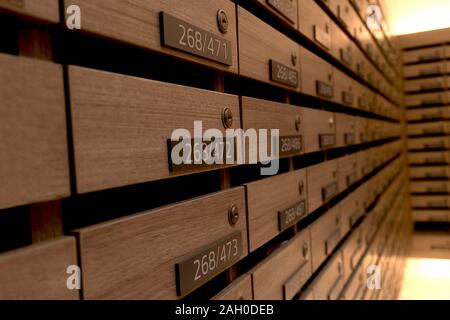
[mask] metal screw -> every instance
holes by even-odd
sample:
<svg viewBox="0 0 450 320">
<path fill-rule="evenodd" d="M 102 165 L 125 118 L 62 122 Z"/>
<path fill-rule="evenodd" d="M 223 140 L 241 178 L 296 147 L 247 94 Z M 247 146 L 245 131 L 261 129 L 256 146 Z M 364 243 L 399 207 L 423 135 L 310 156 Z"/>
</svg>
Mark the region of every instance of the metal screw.
<svg viewBox="0 0 450 320">
<path fill-rule="evenodd" d="M 228 18 L 226 13 L 224 10 L 220 9 L 217 14 L 217 19 L 218 27 L 221 33 L 225 34 L 228 30 L 229 23 L 228 22 Z"/>
<path fill-rule="evenodd" d="M 308 259 L 309 251 L 309 247 L 307 242 L 306 241 L 303 245 L 302 252 L 304 258 L 307 259 Z"/>
<path fill-rule="evenodd" d="M 302 195 L 303 195 L 304 189 L 304 182 L 302 181 L 300 181 L 299 186 L 299 194 Z"/>
<path fill-rule="evenodd" d="M 296 131 L 300 131 L 301 122 L 301 118 L 298 114 L 295 118 L 295 125 Z"/>
<path fill-rule="evenodd" d="M 226 129 L 231 128 L 231 127 L 233 123 L 233 116 L 232 112 L 230 108 L 227 107 L 223 109 L 222 116 L 222 122 L 224 126 Z"/>
<path fill-rule="evenodd" d="M 296 66 L 297 64 L 298 57 L 296 53 L 294 52 L 292 52 L 291 57 L 291 59 L 293 66 Z"/>
<path fill-rule="evenodd" d="M 234 204 L 232 205 L 231 205 L 228 211 L 228 217 L 229 223 L 232 227 L 233 226 L 238 222 L 239 218 L 239 212 L 238 207 Z"/>
</svg>

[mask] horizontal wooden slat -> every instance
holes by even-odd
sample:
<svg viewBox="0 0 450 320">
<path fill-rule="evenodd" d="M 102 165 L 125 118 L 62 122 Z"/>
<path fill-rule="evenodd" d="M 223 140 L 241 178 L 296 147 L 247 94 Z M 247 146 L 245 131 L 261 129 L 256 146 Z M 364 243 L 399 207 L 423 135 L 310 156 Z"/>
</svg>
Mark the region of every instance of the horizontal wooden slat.
<svg viewBox="0 0 450 320">
<path fill-rule="evenodd" d="M 235 280 L 227 287 L 211 299 L 213 300 L 253 300 L 252 283 L 252 279 L 250 274 L 246 274 Z"/>
<path fill-rule="evenodd" d="M 70 93 L 73 122 L 77 191 L 81 193 L 161 179 L 185 173 L 169 171 L 169 162 L 168 141 L 175 129 L 188 129 L 192 138 L 194 137 L 194 121 L 202 121 L 203 132 L 211 128 L 218 128 L 225 136 L 225 128 L 222 120 L 223 110 L 229 108 L 233 116 L 232 128 L 240 128 L 239 103 L 236 96 L 121 75 L 78 67 L 69 66 Z M 199 171 L 210 170 L 215 167 L 211 165 L 197 165 Z M 197 170 L 194 164 L 193 170 Z"/>
<path fill-rule="evenodd" d="M 57 23 L 60 21 L 59 12 L 59 0 L 0 0 L 0 11 L 5 11 L 17 14 L 51 23 Z"/>
<path fill-rule="evenodd" d="M 67 279 L 74 274 L 66 273 L 67 267 L 77 264 L 75 237 L 63 237 L 30 246 L 0 255 L 0 299 L 4 300 L 8 299 L 19 300 L 79 300 L 79 292 L 77 289 L 71 290 L 67 288 Z"/>
<path fill-rule="evenodd" d="M 193 254 L 236 232 L 240 232 L 242 237 L 242 258 L 248 254 L 245 196 L 243 187 L 239 187 L 187 201 L 77 230 L 75 231 L 79 238 L 80 251 L 83 274 L 83 293 L 85 299 L 178 299 L 175 266 Z M 234 205 L 238 208 L 239 217 L 235 225 L 229 224 L 229 210 Z"/>
<path fill-rule="evenodd" d="M 85 0 L 64 0 L 65 7 L 72 5 L 78 5 L 82 11 L 81 31 L 109 38 L 140 47 L 205 65 L 230 72 L 237 73 L 237 39 L 235 5 L 229 0 L 201 0 L 193 2 L 178 0 L 134 0 L 130 1 L 114 0 L 95 1 Z M 172 30 L 173 35 L 177 31 L 180 38 L 177 43 L 183 43 L 182 47 L 190 49 L 199 54 L 193 54 L 168 47 L 163 45 L 161 40 L 160 19 L 159 12 L 163 12 L 203 30 L 196 39 L 196 31 L 186 24 L 184 29 Z M 227 44 L 218 38 L 222 38 L 231 42 L 231 66 L 225 65 L 200 56 L 210 51 L 217 57 L 224 57 L 221 52 Z M 221 33 L 218 24 L 218 10 L 223 10 L 228 20 L 228 28 L 225 33 Z M 203 31 L 211 33 L 212 37 L 206 36 Z"/>
</svg>

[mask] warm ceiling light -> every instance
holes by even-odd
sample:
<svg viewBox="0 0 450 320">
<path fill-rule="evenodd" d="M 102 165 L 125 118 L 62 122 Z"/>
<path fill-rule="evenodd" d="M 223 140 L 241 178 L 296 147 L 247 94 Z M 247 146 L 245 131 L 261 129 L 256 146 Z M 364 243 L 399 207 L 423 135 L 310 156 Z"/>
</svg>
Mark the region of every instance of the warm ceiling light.
<svg viewBox="0 0 450 320">
<path fill-rule="evenodd" d="M 432 30 L 438 29 L 449 28 L 450 26 L 450 0 L 385 0 L 384 3 L 387 7 L 387 14 L 391 32 L 395 35 L 406 34 Z"/>
</svg>

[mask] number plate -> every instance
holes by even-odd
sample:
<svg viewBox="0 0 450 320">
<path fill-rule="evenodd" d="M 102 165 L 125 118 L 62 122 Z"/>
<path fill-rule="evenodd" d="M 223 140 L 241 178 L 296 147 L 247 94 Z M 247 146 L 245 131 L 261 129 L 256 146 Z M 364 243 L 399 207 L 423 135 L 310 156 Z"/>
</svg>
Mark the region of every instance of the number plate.
<svg viewBox="0 0 450 320">
<path fill-rule="evenodd" d="M 368 133 L 366 132 L 362 133 L 360 133 L 360 138 L 361 142 L 368 142 L 369 138 L 368 140 Z"/>
<path fill-rule="evenodd" d="M 429 128 L 423 129 L 423 134 L 441 134 L 445 133 L 445 129 L 443 127 L 440 127 L 436 128 Z"/>
<path fill-rule="evenodd" d="M 439 67 L 435 68 L 426 70 L 422 70 L 418 73 L 422 76 L 425 76 L 438 75 L 442 73 L 441 68 Z"/>
<path fill-rule="evenodd" d="M 424 144 L 424 149 L 444 149 L 445 147 L 445 142 L 443 141 L 439 141 L 441 142 L 433 143 L 428 143 Z"/>
<path fill-rule="evenodd" d="M 446 161 L 445 157 L 441 156 L 443 157 L 426 158 L 424 162 L 424 163 L 431 164 L 437 164 L 446 163 Z"/>
<path fill-rule="evenodd" d="M 320 148 L 326 148 L 335 146 L 336 142 L 336 138 L 335 134 L 319 134 L 319 142 Z"/>
<path fill-rule="evenodd" d="M 308 279 L 310 274 L 309 267 L 309 262 L 305 261 L 302 265 L 288 280 L 283 286 L 284 298 L 284 300 L 290 300 L 297 294 Z"/>
<path fill-rule="evenodd" d="M 286 18 L 293 24 L 295 23 L 296 13 L 297 15 L 296 9 L 292 0 L 267 0 L 268 5 L 270 6 L 283 16 Z"/>
<path fill-rule="evenodd" d="M 279 224 L 279 230 L 282 231 L 293 225 L 294 225 L 306 216 L 306 204 L 304 200 L 300 202 L 291 207 L 278 212 Z"/>
<path fill-rule="evenodd" d="M 160 13 L 161 39 L 163 45 L 214 61 L 228 66 L 232 65 L 232 46 L 230 41 L 193 25 L 163 12 Z"/>
<path fill-rule="evenodd" d="M 354 225 L 359 219 L 363 214 L 364 213 L 360 210 L 358 209 L 354 212 L 353 212 L 349 218 L 349 226 L 351 227 L 355 226 Z"/>
<path fill-rule="evenodd" d="M 443 84 L 438 82 L 437 83 L 433 83 L 421 85 L 421 90 L 426 90 L 441 89 L 443 88 Z"/>
<path fill-rule="evenodd" d="M 351 145 L 355 143 L 355 134 L 353 133 L 345 133 L 344 136 L 345 144 L 347 145 Z"/>
<path fill-rule="evenodd" d="M 427 187 L 426 192 L 433 193 L 447 193 L 448 191 L 448 189 L 446 185 L 441 185 L 443 186 L 431 187 Z"/>
<path fill-rule="evenodd" d="M 439 113 L 431 114 L 426 114 L 422 115 L 422 120 L 427 120 L 438 119 L 443 117 L 441 112 L 437 112 Z"/>
<path fill-rule="evenodd" d="M 448 205 L 447 201 L 443 200 L 444 201 L 430 201 L 427 203 L 429 207 L 436 208 L 446 208 Z"/>
<path fill-rule="evenodd" d="M 349 186 L 353 184 L 357 181 L 357 174 L 358 173 L 354 172 L 352 173 L 346 177 L 347 182 L 347 186 Z"/>
<path fill-rule="evenodd" d="M 366 165 L 362 167 L 362 174 L 364 175 L 368 175 L 370 171 L 369 165 Z"/>
<path fill-rule="evenodd" d="M 340 234 L 340 230 L 338 229 L 336 229 L 333 233 L 325 242 L 325 254 L 328 255 L 329 255 L 336 246 L 340 240 L 341 235 Z"/>
<path fill-rule="evenodd" d="M 236 139 L 223 138 L 215 142 L 197 139 L 189 139 L 176 141 L 168 139 L 168 148 L 169 170 L 172 172 L 179 172 L 203 169 L 208 166 L 220 167 L 235 164 L 237 157 L 237 144 Z M 173 158 L 173 156 L 177 156 L 178 160 Z"/>
<path fill-rule="evenodd" d="M 236 232 L 231 235 L 218 241 L 199 251 L 180 263 L 175 264 L 177 287 L 177 296 L 184 296 L 225 270 L 239 260 L 243 253 L 242 236 L 241 232 Z"/>
<path fill-rule="evenodd" d="M 359 97 L 358 100 L 358 107 L 362 109 L 366 109 L 367 107 L 367 103 L 366 99 Z"/>
<path fill-rule="evenodd" d="M 342 63 L 343 62 L 347 65 L 351 65 L 352 63 L 352 56 L 351 51 L 345 50 L 341 48 L 340 51 L 340 55 Z"/>
<path fill-rule="evenodd" d="M 302 150 L 302 137 L 300 136 L 283 136 L 285 137 L 280 137 L 280 157 L 283 157 L 300 153 Z"/>
<path fill-rule="evenodd" d="M 333 90 L 333 86 L 329 84 L 319 81 L 317 81 L 316 84 L 316 91 L 317 95 L 323 97 L 328 98 L 332 98 L 334 94 Z"/>
<path fill-rule="evenodd" d="M 425 177 L 428 178 L 447 178 L 447 174 L 446 176 L 445 172 L 429 172 L 425 174 Z"/>
<path fill-rule="evenodd" d="M 439 98 L 431 99 L 425 99 L 421 101 L 422 105 L 430 105 L 439 104 L 443 103 L 442 97 L 437 97 Z"/>
<path fill-rule="evenodd" d="M 352 106 L 353 104 L 353 94 L 349 92 L 343 91 L 342 94 L 342 102 L 347 105 Z"/>
<path fill-rule="evenodd" d="M 436 53 L 425 55 L 423 55 L 419 56 L 419 61 L 423 62 L 424 61 L 438 60 L 441 59 L 441 54 L 438 52 L 434 52 Z"/>
<path fill-rule="evenodd" d="M 338 184 L 335 182 L 323 188 L 322 189 L 322 200 L 325 202 L 333 198 L 338 192 Z"/>
<path fill-rule="evenodd" d="M 275 82 L 289 86 L 294 88 L 298 88 L 299 78 L 298 71 L 297 71 L 277 62 L 271 59 L 269 62 L 270 80 Z"/>
<path fill-rule="evenodd" d="M 331 45 L 331 38 L 330 33 L 329 33 L 314 25 L 314 39 L 325 48 L 328 50 L 330 49 Z"/>
</svg>

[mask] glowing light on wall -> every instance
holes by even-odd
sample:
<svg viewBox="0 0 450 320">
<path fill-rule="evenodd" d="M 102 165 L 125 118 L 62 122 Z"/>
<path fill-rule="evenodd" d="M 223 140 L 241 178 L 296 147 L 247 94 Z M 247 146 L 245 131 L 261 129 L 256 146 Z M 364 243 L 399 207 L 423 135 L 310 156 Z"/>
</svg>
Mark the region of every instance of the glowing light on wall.
<svg viewBox="0 0 450 320">
<path fill-rule="evenodd" d="M 387 16 L 391 31 L 395 35 L 406 34 L 432 30 L 438 29 L 449 28 L 450 26 L 450 0 L 384 0 L 384 2 L 387 7 L 387 12 L 385 13 Z"/>
</svg>

